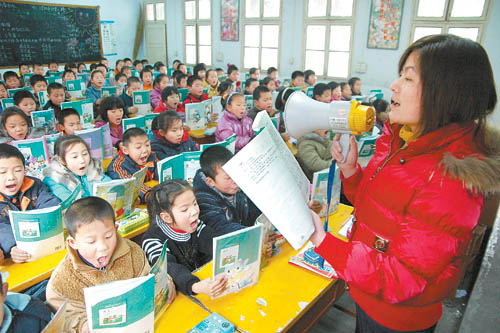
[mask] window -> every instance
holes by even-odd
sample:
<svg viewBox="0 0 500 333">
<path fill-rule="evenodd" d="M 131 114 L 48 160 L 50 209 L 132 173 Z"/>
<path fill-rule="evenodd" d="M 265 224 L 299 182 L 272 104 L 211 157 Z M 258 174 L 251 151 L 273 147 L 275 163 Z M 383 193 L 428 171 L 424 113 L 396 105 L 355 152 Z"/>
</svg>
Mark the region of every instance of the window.
<svg viewBox="0 0 500 333">
<path fill-rule="evenodd" d="M 304 54 L 305 64 L 304 69 L 312 69 L 319 76 L 332 78 L 345 79 L 349 76 L 350 68 L 354 21 L 353 19 L 354 7 L 354 0 L 306 0 L 307 12 L 305 19 L 305 24 L 306 30 Z"/>
<path fill-rule="evenodd" d="M 281 28 L 280 23 L 280 18 L 281 0 L 245 0 L 244 5 L 243 42 L 244 46 L 243 51 L 243 68 L 248 69 L 254 67 L 266 70 L 270 67 L 274 67 L 278 68 L 279 62 L 279 48 L 280 32 Z"/>
<path fill-rule="evenodd" d="M 448 33 L 471 39 L 481 43 L 483 36 L 483 29 L 486 23 L 486 15 L 489 3 L 489 0 L 419 0 L 415 7 L 410 38 L 410 43 L 422 37 L 433 34 Z"/>
<path fill-rule="evenodd" d="M 164 3 L 147 3 L 146 6 L 146 21 L 161 21 L 165 20 L 165 10 Z"/>
<path fill-rule="evenodd" d="M 190 65 L 194 65 L 198 63 L 204 63 L 207 65 L 212 65 L 212 51 L 211 8 L 211 0 L 184 0 L 184 22 L 185 44 L 185 62 Z"/>
</svg>

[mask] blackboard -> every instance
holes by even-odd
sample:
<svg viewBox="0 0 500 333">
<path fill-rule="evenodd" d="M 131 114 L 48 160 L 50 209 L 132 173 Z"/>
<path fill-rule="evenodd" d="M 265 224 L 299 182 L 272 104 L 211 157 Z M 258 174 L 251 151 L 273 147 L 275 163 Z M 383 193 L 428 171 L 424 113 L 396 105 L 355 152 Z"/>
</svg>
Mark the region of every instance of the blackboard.
<svg viewBox="0 0 500 333">
<path fill-rule="evenodd" d="M 20 62 L 29 64 L 38 63 L 46 64 L 51 61 L 55 61 L 59 63 L 91 61 L 98 61 L 102 56 L 100 29 L 99 7 L 77 6 L 27 2 L 4 1 L 0 3 L 0 67 L 17 67 Z"/>
</svg>

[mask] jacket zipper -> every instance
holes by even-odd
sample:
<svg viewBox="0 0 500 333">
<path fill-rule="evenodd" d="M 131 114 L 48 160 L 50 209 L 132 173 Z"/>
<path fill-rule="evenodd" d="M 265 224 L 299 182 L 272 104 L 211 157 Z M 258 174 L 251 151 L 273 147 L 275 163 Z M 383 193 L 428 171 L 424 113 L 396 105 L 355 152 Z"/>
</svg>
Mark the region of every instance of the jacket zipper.
<svg viewBox="0 0 500 333">
<path fill-rule="evenodd" d="M 391 155 L 392 151 L 392 147 L 394 139 L 395 139 L 393 131 L 391 127 L 389 125 L 389 129 L 392 135 L 392 137 L 389 152 L 388 156 L 382 165 L 378 167 L 374 174 L 370 177 L 369 181 L 372 181 L 373 179 L 394 156 L 401 151 L 407 148 L 408 145 L 406 144 L 399 148 Z"/>
</svg>

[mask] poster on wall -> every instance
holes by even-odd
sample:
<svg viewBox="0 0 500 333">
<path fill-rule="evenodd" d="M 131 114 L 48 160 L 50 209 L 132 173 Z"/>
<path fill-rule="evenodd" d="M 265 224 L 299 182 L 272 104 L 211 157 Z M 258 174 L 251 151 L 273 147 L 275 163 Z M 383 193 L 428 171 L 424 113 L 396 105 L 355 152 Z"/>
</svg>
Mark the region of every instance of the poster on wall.
<svg viewBox="0 0 500 333">
<path fill-rule="evenodd" d="M 221 0 L 221 40 L 226 41 L 239 41 L 239 0 Z"/>
<path fill-rule="evenodd" d="M 368 38 L 368 48 L 393 49 L 398 49 L 400 33 L 402 14 L 404 0 L 372 0 L 370 14 Z"/>
<path fill-rule="evenodd" d="M 114 21 L 100 21 L 101 25 L 101 34 L 103 50 L 103 55 L 108 56 L 117 55 L 117 46 L 116 39 L 113 26 L 114 26 Z"/>
</svg>

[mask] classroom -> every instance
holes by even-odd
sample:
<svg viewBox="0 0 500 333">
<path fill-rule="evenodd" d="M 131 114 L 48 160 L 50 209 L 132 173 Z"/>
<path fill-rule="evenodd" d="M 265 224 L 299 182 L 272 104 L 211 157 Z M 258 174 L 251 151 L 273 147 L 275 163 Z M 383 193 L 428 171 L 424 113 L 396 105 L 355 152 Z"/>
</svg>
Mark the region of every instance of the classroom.
<svg viewBox="0 0 500 333">
<path fill-rule="evenodd" d="M 500 0 L 4 0 L 0 4 L 0 264 L 0 332 L 412 332 L 496 332 L 498 326 L 500 262 L 500 116 L 495 78 L 500 77 Z"/>
</svg>

